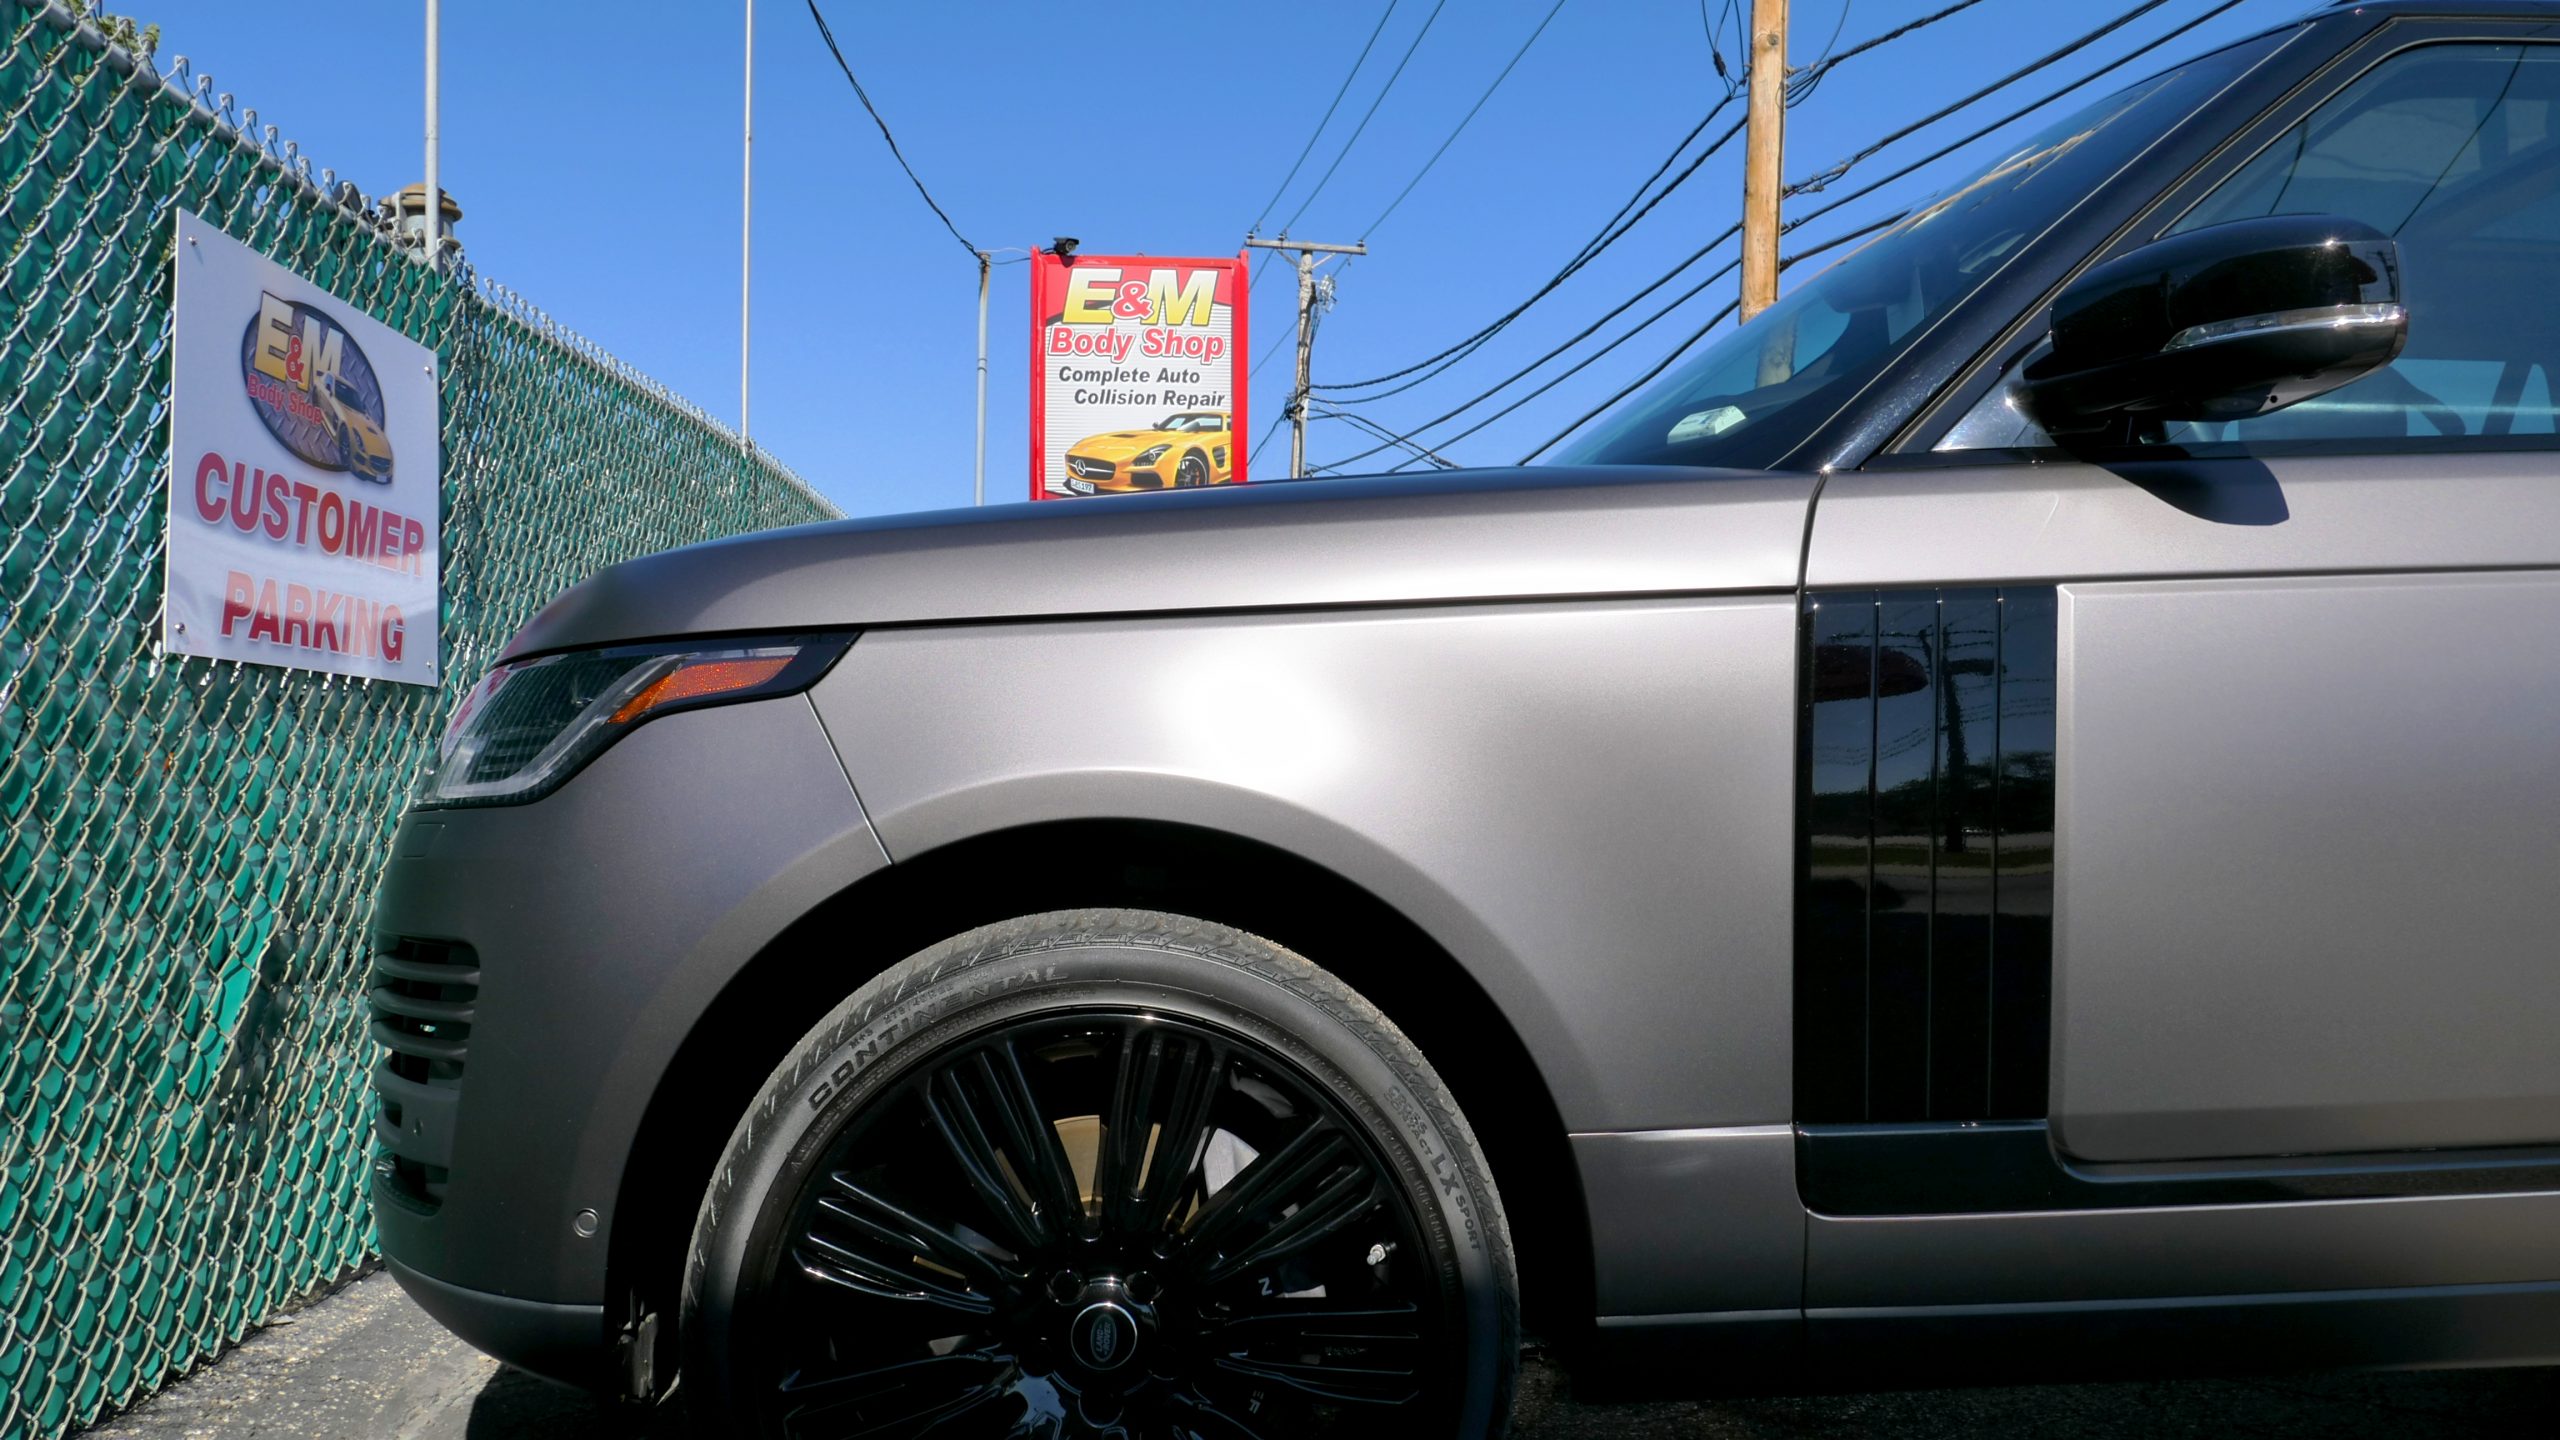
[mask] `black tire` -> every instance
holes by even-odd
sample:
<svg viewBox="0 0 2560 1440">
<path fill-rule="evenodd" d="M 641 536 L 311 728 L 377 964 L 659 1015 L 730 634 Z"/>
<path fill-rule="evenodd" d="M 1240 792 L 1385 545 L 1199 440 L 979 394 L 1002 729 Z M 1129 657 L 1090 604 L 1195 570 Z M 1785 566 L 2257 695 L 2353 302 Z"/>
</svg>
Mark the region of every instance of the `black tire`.
<svg viewBox="0 0 2560 1440">
<path fill-rule="evenodd" d="M 1310 1435 L 1491 1436 L 1505 1429 L 1519 1354 L 1518 1280 L 1504 1218 L 1472 1131 L 1421 1054 L 1380 1012 L 1315 964 L 1261 938 L 1197 920 L 1141 911 L 1087 910 L 1029 916 L 981 928 L 915 955 L 861 988 L 807 1034 L 736 1128 L 698 1215 L 685 1275 L 682 1394 L 696 1426 L 715 1434 L 830 1434 L 817 1419 L 868 1435 L 1187 1436 L 1288 1440 Z"/>
<path fill-rule="evenodd" d="M 1210 483 L 1210 470 L 1205 460 L 1195 452 L 1185 455 L 1178 466 L 1175 481 L 1177 488 L 1196 488 L 1203 487 Z"/>
</svg>

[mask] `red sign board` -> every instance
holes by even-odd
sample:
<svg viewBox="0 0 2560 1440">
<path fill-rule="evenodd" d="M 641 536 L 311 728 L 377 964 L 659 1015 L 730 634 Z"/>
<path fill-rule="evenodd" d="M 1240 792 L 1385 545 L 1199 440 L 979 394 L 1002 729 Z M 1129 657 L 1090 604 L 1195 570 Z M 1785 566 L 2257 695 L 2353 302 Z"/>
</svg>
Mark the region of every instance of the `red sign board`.
<svg viewBox="0 0 2560 1440">
<path fill-rule="evenodd" d="M 1077 255 L 1067 260 L 1044 250 L 1032 258 L 1033 352 L 1030 497 L 1036 500 L 1244 483 L 1247 478 L 1246 366 L 1248 257 L 1214 259 Z"/>
</svg>

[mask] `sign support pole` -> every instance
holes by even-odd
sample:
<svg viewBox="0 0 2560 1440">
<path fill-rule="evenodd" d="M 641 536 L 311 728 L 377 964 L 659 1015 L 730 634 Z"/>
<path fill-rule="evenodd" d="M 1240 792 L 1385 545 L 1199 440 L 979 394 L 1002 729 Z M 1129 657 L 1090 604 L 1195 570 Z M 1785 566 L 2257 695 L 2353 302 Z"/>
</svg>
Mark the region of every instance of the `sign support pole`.
<svg viewBox="0 0 2560 1440">
<path fill-rule="evenodd" d="M 1286 239 L 1268 240 L 1248 237 L 1247 248 L 1294 251 L 1298 285 L 1298 327 L 1292 396 L 1287 412 L 1292 424 L 1290 478 L 1302 478 L 1305 473 L 1305 442 L 1312 342 L 1312 318 L 1316 295 L 1313 271 L 1317 254 L 1365 256 L 1365 242 L 1346 245 L 1297 242 Z"/>
</svg>

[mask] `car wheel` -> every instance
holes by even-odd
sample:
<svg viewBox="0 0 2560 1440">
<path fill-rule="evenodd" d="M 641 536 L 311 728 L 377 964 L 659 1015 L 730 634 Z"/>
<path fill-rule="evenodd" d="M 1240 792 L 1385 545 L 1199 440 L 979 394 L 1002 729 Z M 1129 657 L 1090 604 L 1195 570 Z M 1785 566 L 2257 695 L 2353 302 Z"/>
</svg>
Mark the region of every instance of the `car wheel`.
<svg viewBox="0 0 2560 1440">
<path fill-rule="evenodd" d="M 1191 488 L 1203 486 L 1209 482 L 1209 471 L 1205 462 L 1197 453 L 1184 456 L 1178 468 L 1176 478 L 1176 487 Z"/>
<path fill-rule="evenodd" d="M 1316 1435 L 1476 1436 L 1500 1433 L 1507 1417 L 1518 1352 L 1517 1274 L 1501 1209 L 1472 1133 L 1428 1063 L 1380 1012 L 1310 961 L 1248 933 L 1153 912 L 1094 910 L 1035 915 L 975 930 L 916 955 L 864 986 L 805 1036 L 734 1132 L 700 1211 L 686 1270 L 683 1395 L 707 1431 L 764 1435 L 1104 1436 L 1287 1440 Z"/>
</svg>

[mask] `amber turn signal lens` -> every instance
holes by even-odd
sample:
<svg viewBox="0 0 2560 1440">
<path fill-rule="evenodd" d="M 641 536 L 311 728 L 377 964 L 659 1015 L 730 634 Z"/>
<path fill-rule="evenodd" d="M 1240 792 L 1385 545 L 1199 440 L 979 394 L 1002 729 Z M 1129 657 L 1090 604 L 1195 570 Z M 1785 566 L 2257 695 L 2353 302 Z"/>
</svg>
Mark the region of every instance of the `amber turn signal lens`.
<svg viewBox="0 0 2560 1440">
<path fill-rule="evenodd" d="M 611 723 L 626 724 L 663 705 L 752 688 L 773 679 L 794 657 L 790 654 L 745 658 L 702 660 L 683 664 L 654 681 L 615 711 Z"/>
</svg>

